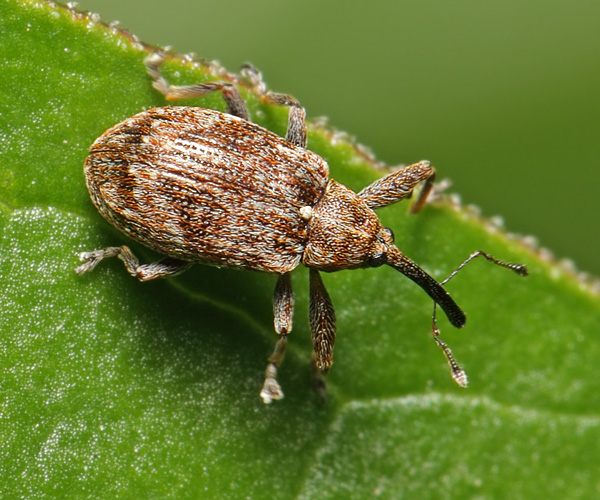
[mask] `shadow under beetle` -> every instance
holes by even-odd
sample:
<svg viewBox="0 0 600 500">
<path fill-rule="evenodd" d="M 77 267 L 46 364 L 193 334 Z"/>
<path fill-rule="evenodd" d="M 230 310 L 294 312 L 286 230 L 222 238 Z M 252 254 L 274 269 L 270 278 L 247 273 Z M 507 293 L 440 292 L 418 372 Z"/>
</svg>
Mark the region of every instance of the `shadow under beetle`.
<svg viewBox="0 0 600 500">
<path fill-rule="evenodd" d="M 475 252 L 444 282 L 438 283 L 394 246 L 393 231 L 382 226 L 374 210 L 409 197 L 418 183 L 426 182 L 413 211 L 419 211 L 431 189 L 435 171 L 425 160 L 382 177 L 357 194 L 329 177 L 329 167 L 322 158 L 306 149 L 305 111 L 292 96 L 267 91 L 259 73 L 248 65 L 242 71 L 264 103 L 289 106 L 289 121 L 285 139 L 250 122 L 248 111 L 236 87 L 228 82 L 211 82 L 188 86 L 170 86 L 159 71 L 164 57 L 154 54 L 144 60 L 154 87 L 169 100 L 198 97 L 219 90 L 228 105 L 228 113 L 194 107 L 163 107 L 146 110 L 110 128 L 93 143 L 83 171 L 92 201 L 102 215 L 120 231 L 167 257 L 155 263 L 141 265 L 127 246 L 111 247 L 81 254 L 84 263 L 75 270 L 79 274 L 91 270 L 104 258 L 119 256 L 129 273 L 143 282 L 184 272 L 193 262 L 279 274 L 273 297 L 274 327 L 279 337 L 267 367 L 261 396 L 265 404 L 284 396 L 276 377 L 291 329 L 294 300 L 289 273 L 301 263 L 310 269 L 310 327 L 313 344 L 313 366 L 324 373 L 331 367 L 336 328 L 334 308 L 318 272 L 389 265 L 419 285 L 440 306 L 454 327 L 463 327 L 467 318 L 442 286 L 468 262 L 481 254 L 490 261 L 525 275 L 524 266 L 504 263 L 482 252 Z M 438 346 L 443 350 L 457 384 L 467 385 L 466 375 L 453 358 L 449 348 L 439 339 L 434 307 L 433 333 Z"/>
</svg>

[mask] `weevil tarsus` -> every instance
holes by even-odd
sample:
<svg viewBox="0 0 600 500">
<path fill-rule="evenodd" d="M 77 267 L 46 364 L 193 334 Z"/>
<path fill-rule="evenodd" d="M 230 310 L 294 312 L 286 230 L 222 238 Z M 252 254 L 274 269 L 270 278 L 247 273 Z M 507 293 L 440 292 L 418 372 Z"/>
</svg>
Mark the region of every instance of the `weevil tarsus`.
<svg viewBox="0 0 600 500">
<path fill-rule="evenodd" d="M 260 396 L 265 404 L 269 404 L 274 400 L 280 400 L 285 396 L 277 379 L 277 371 L 284 358 L 287 342 L 287 335 L 281 335 L 276 343 L 274 351 L 269 358 L 267 367 L 265 371 L 265 378 Z"/>
<path fill-rule="evenodd" d="M 442 350 L 450 368 L 452 377 L 457 384 L 461 387 L 467 387 L 468 383 L 468 379 L 466 373 L 455 360 L 449 347 L 439 338 L 440 332 L 437 322 L 436 315 L 438 303 L 434 300 L 433 306 L 432 323 L 432 332 L 434 340 L 438 346 Z M 525 265 L 510 263 L 502 261 L 481 250 L 476 250 L 466 259 L 445 279 L 438 284 L 445 285 L 463 269 L 468 263 L 481 256 L 490 262 L 504 268 L 512 270 L 521 276 L 528 276 L 528 271 Z"/>
<path fill-rule="evenodd" d="M 324 373 L 318 366 L 317 355 L 313 349 L 311 356 L 310 370 L 313 389 L 316 394 L 319 401 L 322 404 L 326 403 L 327 399 L 327 387 L 323 377 Z"/>
<path fill-rule="evenodd" d="M 247 63 L 242 67 L 241 74 L 251 85 L 255 94 L 259 96 L 262 102 L 272 105 L 285 106 L 289 107 L 288 124 L 286 135 L 286 140 L 299 147 L 305 148 L 307 144 L 306 127 L 306 112 L 297 99 L 289 94 L 277 93 L 269 91 L 262 77 L 262 73 L 249 63 Z"/>
<path fill-rule="evenodd" d="M 137 278 L 141 281 L 149 281 L 154 279 L 175 276 L 183 272 L 191 267 L 192 263 L 171 257 L 167 257 L 152 263 L 140 265 L 139 260 L 126 245 L 118 247 L 110 247 L 80 254 L 80 259 L 85 262 L 74 271 L 80 275 L 93 269 L 104 259 L 114 257 L 118 257 L 124 264 L 129 274 Z"/>
<path fill-rule="evenodd" d="M 265 379 L 260 395 L 264 402 L 268 404 L 274 400 L 282 399 L 284 395 L 282 390 L 277 380 L 277 370 L 283 359 L 287 342 L 287 335 L 291 332 L 293 321 L 294 297 L 291 284 L 290 273 L 286 273 L 279 276 L 275 288 L 273 300 L 274 326 L 275 331 L 279 337 L 274 350 L 269 359 L 268 365 L 265 372 Z"/>
<path fill-rule="evenodd" d="M 255 94 L 259 96 L 263 102 L 274 105 L 294 107 L 300 107 L 299 101 L 294 97 L 288 94 L 278 93 L 269 91 L 262 77 L 262 73 L 250 63 L 246 63 L 242 66 L 241 73 L 242 75 L 251 85 Z"/>
</svg>

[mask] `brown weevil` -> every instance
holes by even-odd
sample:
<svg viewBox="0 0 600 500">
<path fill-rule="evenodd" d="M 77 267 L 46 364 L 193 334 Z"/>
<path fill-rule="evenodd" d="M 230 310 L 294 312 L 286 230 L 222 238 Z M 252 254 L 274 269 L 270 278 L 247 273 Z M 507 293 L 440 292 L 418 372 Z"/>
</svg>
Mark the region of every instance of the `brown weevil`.
<svg viewBox="0 0 600 500">
<path fill-rule="evenodd" d="M 104 258 L 119 256 L 129 273 L 143 281 L 180 274 L 194 262 L 278 274 L 273 303 L 274 328 L 279 338 L 267 366 L 261 397 L 267 403 L 284 396 L 276 378 L 291 328 L 294 300 L 289 273 L 301 263 L 309 269 L 310 295 L 309 316 L 314 366 L 324 373 L 331 367 L 336 328 L 334 308 L 318 272 L 389 265 L 417 283 L 444 311 L 452 325 L 462 328 L 467 318 L 442 286 L 447 280 L 440 284 L 396 248 L 392 231 L 381 224 L 374 210 L 409 197 L 420 182 L 425 184 L 413 211 L 419 210 L 432 186 L 435 171 L 426 160 L 397 170 L 356 193 L 330 178 L 326 161 L 306 148 L 305 111 L 292 96 L 267 91 L 258 72 L 248 65 L 242 71 L 264 103 L 289 106 L 288 128 L 285 139 L 251 122 L 244 102 L 234 84 L 220 81 L 188 86 L 170 86 L 161 74 L 162 55 L 151 55 L 144 60 L 154 87 L 169 100 L 198 97 L 220 90 L 228 108 L 228 113 L 194 107 L 163 107 L 146 110 L 108 129 L 92 145 L 84 169 L 87 187 L 94 205 L 111 224 L 130 237 L 167 257 L 157 262 L 141 265 L 127 246 L 111 247 L 82 254 L 83 264 L 75 270 L 79 275 L 92 269 Z M 457 384 L 466 386 L 466 376 L 438 335 L 434 308 L 433 333 L 438 346 L 443 350 Z M 478 251 L 457 268 L 479 255 L 524 275 L 527 271 L 523 266 L 504 263 Z"/>
</svg>

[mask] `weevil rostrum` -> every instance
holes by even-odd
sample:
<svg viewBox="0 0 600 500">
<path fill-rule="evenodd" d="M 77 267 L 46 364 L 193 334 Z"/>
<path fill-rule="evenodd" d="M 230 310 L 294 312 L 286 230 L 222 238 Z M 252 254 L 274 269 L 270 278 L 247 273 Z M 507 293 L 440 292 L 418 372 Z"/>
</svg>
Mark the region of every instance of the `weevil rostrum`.
<svg viewBox="0 0 600 500">
<path fill-rule="evenodd" d="M 103 259 L 116 256 L 123 261 L 128 272 L 142 281 L 172 276 L 186 270 L 193 262 L 278 274 L 273 300 L 274 326 L 278 339 L 268 362 L 261 396 L 265 404 L 284 396 L 276 377 L 292 326 L 294 300 L 289 273 L 301 263 L 309 269 L 309 321 L 313 347 L 313 365 L 324 373 L 332 364 L 336 327 L 334 308 L 319 274 L 323 272 L 390 265 L 420 286 L 446 314 L 452 325 L 461 328 L 467 317 L 442 286 L 466 263 L 479 255 L 525 275 L 525 267 L 501 262 L 482 252 L 473 253 L 446 281 L 439 283 L 395 247 L 393 231 L 382 226 L 374 210 L 408 198 L 419 183 L 425 184 L 413 211 L 419 210 L 432 186 L 435 170 L 426 160 L 392 172 L 357 193 L 330 178 L 326 161 L 307 149 L 305 111 L 292 96 L 267 91 L 258 72 L 248 65 L 242 71 L 264 103 L 289 106 L 288 128 L 285 139 L 250 122 L 248 111 L 235 85 L 222 81 L 186 86 L 170 86 L 160 72 L 163 56 L 154 54 L 144 61 L 155 88 L 169 100 L 203 96 L 219 90 L 229 108 L 227 113 L 195 107 L 161 107 L 143 111 L 110 128 L 93 143 L 84 168 L 86 183 L 93 203 L 108 222 L 133 239 L 166 256 L 160 261 L 142 265 L 127 246 L 111 247 L 81 254 L 84 263 L 75 270 L 79 275 L 94 268 Z M 433 336 L 445 355 L 456 383 L 466 387 L 467 377 L 439 336 L 433 312 Z"/>
</svg>

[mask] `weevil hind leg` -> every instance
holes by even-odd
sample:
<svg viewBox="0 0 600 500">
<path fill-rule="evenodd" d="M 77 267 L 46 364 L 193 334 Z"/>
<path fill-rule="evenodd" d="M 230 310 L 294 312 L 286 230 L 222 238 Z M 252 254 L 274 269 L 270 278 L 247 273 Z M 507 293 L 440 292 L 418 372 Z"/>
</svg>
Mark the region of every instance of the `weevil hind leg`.
<svg viewBox="0 0 600 500">
<path fill-rule="evenodd" d="M 233 84 L 223 81 L 207 82 L 194 85 L 177 86 L 169 84 L 160 71 L 160 67 L 164 60 L 164 55 L 156 53 L 149 56 L 144 60 L 148 73 L 154 80 L 153 87 L 165 96 L 166 100 L 177 100 L 201 97 L 216 91 L 220 91 L 227 105 L 228 113 L 248 121 L 250 120 L 247 108 L 237 89 Z"/>
<path fill-rule="evenodd" d="M 188 269 L 192 264 L 189 262 L 174 258 L 168 257 L 153 263 L 140 265 L 139 260 L 126 245 L 118 247 L 109 247 L 89 252 L 81 253 L 81 259 L 85 262 L 74 271 L 80 275 L 95 268 L 99 262 L 107 258 L 116 257 L 122 260 L 129 274 L 137 278 L 141 281 L 148 281 L 159 278 L 174 276 Z"/>
<path fill-rule="evenodd" d="M 283 360 L 287 343 L 287 335 L 292 331 L 292 324 L 294 304 L 294 297 L 289 272 L 279 276 L 275 289 L 273 300 L 274 322 L 274 328 L 279 338 L 271 355 L 265 373 L 265 380 L 260 395 L 264 403 L 268 404 L 275 400 L 283 399 L 284 394 L 277 380 L 277 371 Z"/>
<path fill-rule="evenodd" d="M 358 193 L 359 197 L 366 202 L 369 207 L 373 209 L 381 208 L 402 200 L 411 196 L 415 187 L 420 183 L 424 181 L 425 183 L 418 199 L 411 208 L 411 211 L 417 212 L 423 207 L 432 188 L 435 177 L 435 170 L 426 160 L 421 162 L 407 166 L 388 175 L 374 182 Z"/>
<path fill-rule="evenodd" d="M 193 85 L 177 86 L 169 84 L 160 70 L 165 57 L 161 54 L 157 53 L 149 56 L 144 61 L 148 73 L 154 81 L 153 87 L 165 96 L 166 100 L 177 100 L 201 97 L 219 90 L 227 104 L 229 114 L 236 116 L 250 122 L 250 117 L 245 103 L 235 86 L 229 82 L 221 81 L 209 82 Z M 274 93 L 267 90 L 260 72 L 247 63 L 242 69 L 242 73 L 249 81 L 264 103 L 290 107 L 286 139 L 295 145 L 305 148 L 307 143 L 305 119 L 306 115 L 305 111 L 294 97 L 287 94 Z"/>
</svg>

